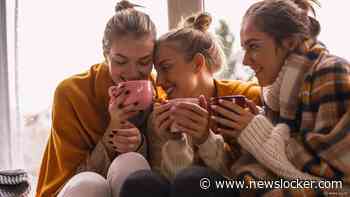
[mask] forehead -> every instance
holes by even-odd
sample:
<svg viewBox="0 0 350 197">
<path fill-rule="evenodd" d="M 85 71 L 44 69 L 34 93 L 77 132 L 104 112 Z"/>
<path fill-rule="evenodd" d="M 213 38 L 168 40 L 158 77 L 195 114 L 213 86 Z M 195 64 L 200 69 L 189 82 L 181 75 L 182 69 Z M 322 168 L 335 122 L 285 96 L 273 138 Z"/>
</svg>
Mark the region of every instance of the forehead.
<svg viewBox="0 0 350 197">
<path fill-rule="evenodd" d="M 260 41 L 269 40 L 271 39 L 269 35 L 266 33 L 259 30 L 256 25 L 252 17 L 247 17 L 243 22 L 241 27 L 240 36 L 241 45 L 243 46 L 247 44 L 252 41 Z"/>
<path fill-rule="evenodd" d="M 172 58 L 176 56 L 182 55 L 178 48 L 178 46 L 177 44 L 173 42 L 163 41 L 164 42 L 160 42 L 157 48 L 156 55 L 156 59 L 162 59 L 171 57 Z"/>
<path fill-rule="evenodd" d="M 111 50 L 111 54 L 122 54 L 123 56 L 130 57 L 130 58 L 137 57 L 136 58 L 145 56 L 153 53 L 154 45 L 155 44 L 154 40 L 152 36 L 147 36 L 137 37 L 133 36 L 129 35 L 131 36 L 125 36 L 115 37 L 112 42 Z"/>
</svg>

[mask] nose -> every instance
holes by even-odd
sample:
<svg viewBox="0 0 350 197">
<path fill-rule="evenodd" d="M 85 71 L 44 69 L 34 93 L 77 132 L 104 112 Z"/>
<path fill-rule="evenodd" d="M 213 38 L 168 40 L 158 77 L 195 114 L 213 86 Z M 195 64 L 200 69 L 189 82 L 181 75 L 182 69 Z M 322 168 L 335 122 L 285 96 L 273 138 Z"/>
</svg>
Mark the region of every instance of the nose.
<svg viewBox="0 0 350 197">
<path fill-rule="evenodd" d="M 244 54 L 243 60 L 243 64 L 251 67 L 252 64 L 253 66 L 253 62 L 251 58 L 251 57 L 247 51 L 245 51 Z"/>
<path fill-rule="evenodd" d="M 126 72 L 125 71 L 125 76 L 126 80 L 130 81 L 131 80 L 138 80 L 143 79 L 143 76 L 142 72 L 141 72 L 136 64 L 131 64 L 126 66 L 128 67 L 128 68 Z"/>
</svg>

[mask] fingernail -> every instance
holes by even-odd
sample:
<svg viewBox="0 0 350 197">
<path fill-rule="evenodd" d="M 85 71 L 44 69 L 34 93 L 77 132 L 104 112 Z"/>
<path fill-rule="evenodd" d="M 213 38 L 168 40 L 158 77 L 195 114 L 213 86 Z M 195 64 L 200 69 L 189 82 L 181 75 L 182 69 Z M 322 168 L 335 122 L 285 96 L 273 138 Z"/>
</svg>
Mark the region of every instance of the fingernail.
<svg viewBox="0 0 350 197">
<path fill-rule="evenodd" d="M 232 99 L 232 102 L 235 103 L 235 99 Z"/>
<path fill-rule="evenodd" d="M 215 105 L 210 106 L 214 109 L 217 109 L 217 106 Z"/>
<path fill-rule="evenodd" d="M 215 120 L 217 118 L 214 116 L 210 116 L 212 117 L 210 118 Z"/>
<path fill-rule="evenodd" d="M 224 101 L 221 99 L 219 99 L 218 102 L 221 103 Z"/>
</svg>

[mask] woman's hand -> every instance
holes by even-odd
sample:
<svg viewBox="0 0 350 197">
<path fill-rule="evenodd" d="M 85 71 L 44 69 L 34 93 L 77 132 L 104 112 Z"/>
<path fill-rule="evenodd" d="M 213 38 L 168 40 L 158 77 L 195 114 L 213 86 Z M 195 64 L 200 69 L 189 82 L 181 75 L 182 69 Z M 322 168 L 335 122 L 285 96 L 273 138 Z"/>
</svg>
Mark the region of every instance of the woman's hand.
<svg viewBox="0 0 350 197">
<path fill-rule="evenodd" d="M 171 121 L 170 116 L 171 112 L 170 109 L 172 105 L 171 103 L 155 103 L 154 105 L 154 109 L 152 113 L 152 123 L 154 132 L 159 136 L 160 136 L 167 139 L 168 138 L 170 138 L 170 127 L 172 123 L 172 119 Z"/>
<path fill-rule="evenodd" d="M 250 100 L 246 99 L 247 104 L 249 108 L 245 108 L 245 109 L 231 101 L 223 100 L 219 100 L 219 105 L 214 105 L 210 107 L 218 114 L 216 116 L 212 116 L 211 119 L 218 123 L 220 125 L 225 126 L 225 128 L 219 126 L 217 131 L 224 135 L 234 138 L 238 137 L 241 131 L 246 128 L 246 127 L 259 111 L 255 103 Z"/>
<path fill-rule="evenodd" d="M 109 106 L 108 108 L 111 119 L 111 121 L 118 124 L 124 121 L 125 121 L 139 113 L 139 111 L 135 109 L 138 104 L 139 103 L 135 103 L 124 106 L 123 104 L 125 100 L 130 92 L 127 90 L 122 86 L 118 86 L 117 88 L 111 88 L 110 97 L 110 101 Z"/>
<path fill-rule="evenodd" d="M 142 136 L 140 131 L 136 126 L 129 122 L 125 122 L 125 124 L 123 124 L 123 128 L 117 129 L 113 129 L 112 132 L 111 140 L 110 142 L 113 147 L 114 150 L 120 153 L 124 153 L 136 151 L 142 144 Z"/>
<path fill-rule="evenodd" d="M 209 115 L 208 111 L 197 104 L 188 102 L 183 102 L 178 104 L 171 108 L 170 113 L 171 111 L 171 120 L 177 124 L 177 128 L 182 132 L 190 136 L 193 140 L 196 145 L 200 145 L 206 141 L 209 135 Z"/>
<path fill-rule="evenodd" d="M 115 124 L 110 124 L 103 136 L 102 141 L 102 142 L 105 146 L 110 154 L 111 157 L 114 157 L 116 153 L 123 153 L 135 151 L 142 145 L 143 138 L 141 133 L 139 129 L 133 124 L 128 121 L 124 121 L 121 123 L 117 125 L 119 126 L 115 126 Z"/>
</svg>

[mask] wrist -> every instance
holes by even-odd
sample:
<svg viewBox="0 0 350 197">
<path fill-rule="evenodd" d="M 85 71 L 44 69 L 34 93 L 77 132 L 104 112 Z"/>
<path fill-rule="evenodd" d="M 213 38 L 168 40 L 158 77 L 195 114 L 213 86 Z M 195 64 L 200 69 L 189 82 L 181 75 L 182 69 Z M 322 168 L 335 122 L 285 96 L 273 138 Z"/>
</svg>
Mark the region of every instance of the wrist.
<svg viewBox="0 0 350 197">
<path fill-rule="evenodd" d="M 208 140 L 210 133 L 209 129 L 208 131 L 207 131 L 200 137 L 196 139 L 194 139 L 194 144 L 197 146 L 199 146 L 206 142 Z"/>
</svg>

